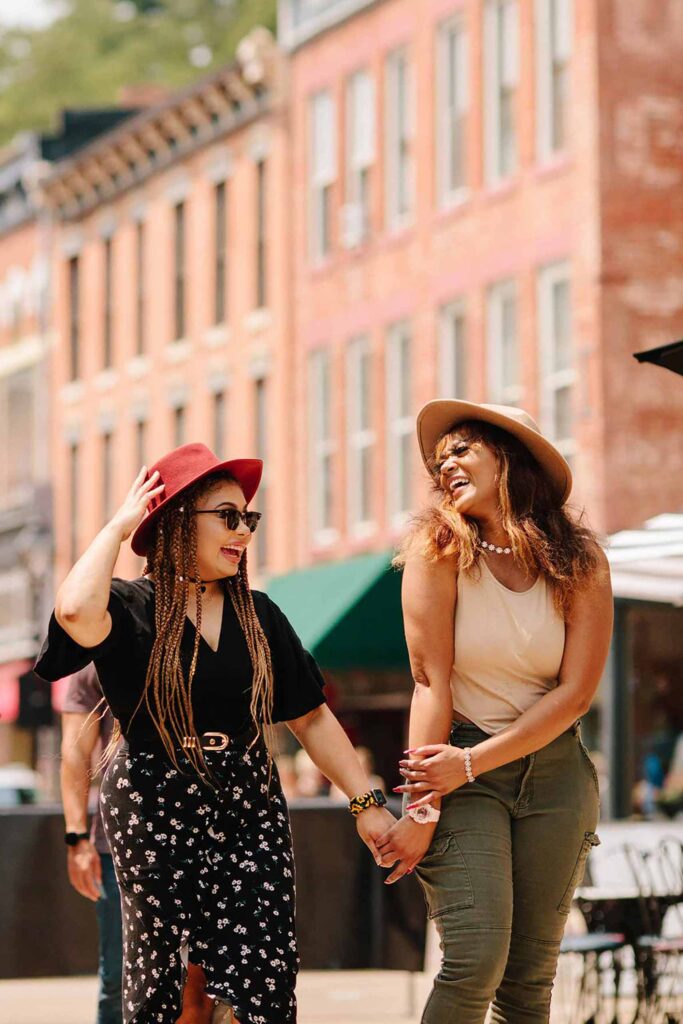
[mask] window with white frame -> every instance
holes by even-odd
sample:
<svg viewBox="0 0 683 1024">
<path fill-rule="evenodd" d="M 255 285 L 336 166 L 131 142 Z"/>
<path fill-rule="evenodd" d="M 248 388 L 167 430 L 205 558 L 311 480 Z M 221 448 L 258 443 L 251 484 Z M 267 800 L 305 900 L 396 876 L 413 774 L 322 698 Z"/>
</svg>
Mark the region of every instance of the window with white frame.
<svg viewBox="0 0 683 1024">
<path fill-rule="evenodd" d="M 364 336 L 350 341 L 347 352 L 347 376 L 346 393 L 347 415 L 347 507 L 348 521 L 352 530 L 364 529 L 372 522 L 373 458 L 375 435 L 372 425 L 372 357 L 369 340 Z"/>
<path fill-rule="evenodd" d="M 540 365 L 541 369 L 540 386 L 541 428 L 567 458 L 571 458 L 575 450 L 573 406 L 576 374 L 572 340 L 571 289 L 569 266 L 563 262 L 540 269 L 538 280 L 538 310 Z"/>
<path fill-rule="evenodd" d="M 412 394 L 411 337 L 410 326 L 406 323 L 399 323 L 390 328 L 387 340 L 386 365 L 387 449 L 387 491 L 389 518 L 394 523 L 400 523 L 411 508 L 411 476 L 414 424 Z"/>
<path fill-rule="evenodd" d="M 454 301 L 445 305 L 441 308 L 439 317 L 438 390 L 439 397 L 450 399 L 467 399 L 466 364 L 466 324 L 464 302 Z"/>
<path fill-rule="evenodd" d="M 517 290 L 514 281 L 503 281 L 491 287 L 488 294 L 487 311 L 488 360 L 489 366 L 489 391 L 490 401 L 496 404 L 515 405 L 521 401 L 522 396 L 519 349 L 517 298 Z"/>
<path fill-rule="evenodd" d="M 370 227 L 371 201 L 370 182 L 371 170 L 375 157 L 375 95 L 373 78 L 368 71 L 362 70 L 353 74 L 348 80 L 346 94 L 346 202 L 343 208 L 342 241 L 346 248 L 350 248 L 361 243 L 368 236 Z"/>
<path fill-rule="evenodd" d="M 537 95 L 537 146 L 539 158 L 543 159 L 565 148 L 567 140 L 569 105 L 569 67 L 573 42 L 573 0 L 536 0 Z"/>
<path fill-rule="evenodd" d="M 333 466 L 336 447 L 334 442 L 332 408 L 331 362 L 329 350 L 321 349 L 311 354 L 309 365 L 309 428 L 311 465 L 310 482 L 310 519 L 316 543 L 332 539 L 334 534 L 333 517 Z"/>
<path fill-rule="evenodd" d="M 386 64 L 386 96 L 385 100 L 386 120 L 386 216 L 388 227 L 393 228 L 402 226 L 411 215 L 413 203 L 412 120 L 412 82 L 407 52 L 402 49 L 389 54 Z"/>
<path fill-rule="evenodd" d="M 488 180 L 494 182 L 508 177 L 516 171 L 518 158 L 517 119 L 517 93 L 519 74 L 519 39 L 518 0 L 488 0 L 485 12 L 484 66 L 485 78 L 485 118 L 486 168 Z"/>
<path fill-rule="evenodd" d="M 310 102 L 310 156 L 309 160 L 310 172 L 310 204 L 311 250 L 314 260 L 322 260 L 330 252 L 332 241 L 332 191 L 337 171 L 335 108 L 333 98 L 329 91 L 322 91 L 313 96 Z"/>
<path fill-rule="evenodd" d="M 466 123 L 468 104 L 468 55 L 467 34 L 461 17 L 456 17 L 442 24 L 438 29 L 437 50 L 437 117 L 436 124 L 438 192 L 440 206 L 448 205 L 466 187 Z"/>
</svg>

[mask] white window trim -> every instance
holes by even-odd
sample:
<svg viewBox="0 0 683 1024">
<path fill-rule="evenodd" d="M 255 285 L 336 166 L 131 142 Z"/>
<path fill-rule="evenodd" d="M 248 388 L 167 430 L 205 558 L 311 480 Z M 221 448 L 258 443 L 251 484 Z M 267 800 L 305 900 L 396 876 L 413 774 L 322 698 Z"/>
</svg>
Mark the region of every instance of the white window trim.
<svg viewBox="0 0 683 1024">
<path fill-rule="evenodd" d="M 536 139 L 537 157 L 539 161 L 545 161 L 565 151 L 566 147 L 555 148 L 553 144 L 553 123 L 552 119 L 553 107 L 552 97 L 553 79 L 553 57 L 552 25 L 550 12 L 552 0 L 535 0 L 536 24 L 536 107 L 537 111 L 536 130 Z M 573 47 L 573 21 L 574 15 L 573 0 L 563 0 L 567 5 L 566 19 L 567 31 L 565 59 L 570 66 Z"/>
<path fill-rule="evenodd" d="M 440 306 L 438 328 L 439 332 L 438 345 L 438 378 L 436 390 L 440 398 L 449 399 L 467 399 L 467 367 L 457 368 L 456 363 L 456 354 L 453 333 L 453 324 L 456 319 L 464 320 L 465 346 L 467 341 L 467 330 L 466 307 L 464 299 L 458 298 Z M 454 379 L 456 383 L 456 394 L 452 391 L 451 383 Z M 464 370 L 464 380 L 458 381 Z"/>
<path fill-rule="evenodd" d="M 537 283 L 539 364 L 540 368 L 539 383 L 540 427 L 542 431 L 567 459 L 576 454 L 577 446 L 576 437 L 557 438 L 554 431 L 555 415 L 555 397 L 558 390 L 567 387 L 574 389 L 578 379 L 575 358 L 572 366 L 561 370 L 552 370 L 554 347 L 554 318 L 552 304 L 553 289 L 558 283 L 567 282 L 569 286 L 570 304 L 570 332 L 571 330 L 571 270 L 567 261 L 546 266 L 539 270 Z M 573 394 L 574 404 L 577 396 Z"/>
<path fill-rule="evenodd" d="M 504 302 L 511 297 L 515 303 L 515 338 L 517 350 L 518 371 L 521 377 L 519 314 L 519 298 L 517 285 L 514 280 L 505 280 L 492 285 L 489 289 L 487 300 L 487 357 L 490 401 L 495 404 L 516 405 L 523 399 L 523 389 L 521 380 L 515 385 L 505 385 L 501 378 L 502 361 L 502 310 Z"/>
<path fill-rule="evenodd" d="M 519 164 L 519 125 L 516 120 L 515 130 L 517 147 L 515 166 L 510 172 L 503 172 L 501 165 L 502 152 L 500 126 L 501 56 L 499 52 L 497 28 L 500 9 L 507 3 L 514 3 L 516 25 L 513 43 L 515 48 L 511 58 L 515 66 L 516 107 L 518 103 L 520 41 L 518 0 L 487 0 L 485 11 L 484 38 L 484 95 L 485 169 L 488 183 L 494 185 L 506 180 L 517 172 Z"/>
<path fill-rule="evenodd" d="M 410 224 L 413 219 L 415 198 L 415 165 L 413 149 L 414 131 L 414 74 L 408 51 L 404 46 L 388 54 L 385 64 L 385 215 L 387 228 L 393 232 L 401 230 Z M 408 146 L 407 184 L 408 194 L 406 211 L 399 211 L 397 207 L 398 199 L 397 185 L 400 143 L 404 136 Z M 398 64 L 405 62 L 406 76 L 406 105 L 405 136 L 401 135 L 397 115 L 396 77 Z"/>
<path fill-rule="evenodd" d="M 411 509 L 398 508 L 398 499 L 401 488 L 397 484 L 399 473 L 394 453 L 399 450 L 398 442 L 407 435 L 412 435 L 414 428 L 414 417 L 411 410 L 403 414 L 399 413 L 397 409 L 401 391 L 401 382 L 398 376 L 399 351 L 402 337 L 407 333 L 408 339 L 408 377 L 411 378 L 413 336 L 409 322 L 402 321 L 389 327 L 387 336 L 386 365 L 387 455 L 386 459 L 387 473 L 387 506 L 389 522 L 393 528 L 400 529 L 405 523 L 410 514 Z M 412 456 L 410 456 L 405 470 L 408 476 L 408 488 L 412 481 Z"/>
<path fill-rule="evenodd" d="M 323 513 L 323 494 L 320 483 L 322 479 L 321 464 L 328 459 L 333 460 L 337 449 L 332 424 L 329 437 L 319 437 L 319 430 L 322 419 L 321 411 L 322 393 L 320 386 L 320 365 L 323 360 L 330 373 L 331 353 L 323 347 L 311 353 L 309 357 L 308 372 L 308 392 L 309 396 L 308 409 L 310 476 L 309 495 L 309 516 L 314 547 L 327 547 L 338 539 L 338 531 L 333 525 L 322 525 Z"/>
<path fill-rule="evenodd" d="M 435 163 L 437 195 L 440 208 L 446 209 L 463 202 L 470 192 L 467 183 L 467 143 L 469 108 L 469 74 L 470 68 L 469 39 L 465 22 L 460 13 L 439 24 L 437 31 L 436 88 L 436 110 L 435 136 L 437 155 Z M 462 94 L 460 98 L 461 108 L 457 113 L 461 119 L 462 143 L 464 153 L 463 182 L 453 190 L 448 182 L 448 170 L 451 158 L 452 133 L 451 129 L 454 112 L 448 107 L 449 80 L 452 73 L 448 63 L 449 49 L 448 43 L 450 34 L 456 30 L 463 38 L 463 49 L 462 58 L 465 66 L 461 73 L 463 86 Z"/>
<path fill-rule="evenodd" d="M 348 78 L 345 93 L 346 115 L 346 166 L 345 203 L 342 209 L 341 241 L 345 248 L 352 248 L 366 240 L 369 234 L 372 208 L 372 193 L 368 198 L 368 208 L 364 209 L 360 192 L 360 181 L 363 174 L 369 174 L 376 160 L 376 107 L 375 82 L 369 69 L 359 69 Z M 364 151 L 363 145 L 357 146 L 359 134 L 357 130 L 356 114 L 358 101 L 356 94 L 360 81 L 365 82 L 363 87 L 368 89 L 366 100 L 368 111 L 367 117 L 371 127 Z"/>
<path fill-rule="evenodd" d="M 327 89 L 314 93 L 308 100 L 309 173 L 308 187 L 309 195 L 309 250 L 314 263 L 321 263 L 329 256 L 332 246 L 332 238 L 328 239 L 328 249 L 323 249 L 321 244 L 322 240 L 321 223 L 319 218 L 320 198 L 325 190 L 334 186 L 337 176 L 337 154 L 336 105 L 332 93 Z M 316 135 L 316 104 L 329 104 L 327 113 L 330 120 L 329 130 L 330 151 L 327 162 L 330 166 L 316 167 L 316 152 L 319 142 Z M 332 209 L 327 228 L 332 232 Z"/>
<path fill-rule="evenodd" d="M 346 500 L 347 520 L 350 531 L 354 536 L 366 536 L 375 530 L 376 524 L 374 518 L 362 518 L 359 499 L 361 483 L 358 472 L 360 457 L 365 451 L 372 450 L 376 442 L 376 433 L 371 427 L 359 425 L 360 413 L 360 371 L 362 363 L 366 358 L 370 359 L 369 371 L 370 377 L 369 385 L 372 389 L 372 352 L 369 340 L 365 335 L 354 339 L 348 344 L 346 366 L 347 463 L 346 484 Z M 368 503 L 372 508 L 373 496 L 371 492 L 368 498 Z"/>
</svg>

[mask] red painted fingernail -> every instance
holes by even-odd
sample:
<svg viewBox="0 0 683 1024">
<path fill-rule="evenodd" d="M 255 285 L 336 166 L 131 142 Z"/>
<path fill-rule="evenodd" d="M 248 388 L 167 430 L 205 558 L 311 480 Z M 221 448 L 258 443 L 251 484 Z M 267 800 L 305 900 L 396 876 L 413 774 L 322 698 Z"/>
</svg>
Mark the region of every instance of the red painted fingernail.
<svg viewBox="0 0 683 1024">
<path fill-rule="evenodd" d="M 406 810 L 409 810 L 416 806 L 415 804 L 410 804 L 406 805 Z"/>
</svg>

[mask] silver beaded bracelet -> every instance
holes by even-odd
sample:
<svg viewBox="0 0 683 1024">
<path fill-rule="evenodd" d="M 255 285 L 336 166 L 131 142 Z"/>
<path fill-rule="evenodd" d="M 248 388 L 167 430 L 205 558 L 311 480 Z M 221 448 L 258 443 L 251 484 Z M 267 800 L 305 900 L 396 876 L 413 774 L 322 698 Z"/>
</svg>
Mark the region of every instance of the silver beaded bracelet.
<svg viewBox="0 0 683 1024">
<path fill-rule="evenodd" d="M 469 783 L 475 782 L 475 777 L 472 770 L 471 755 L 471 748 L 464 748 L 464 763 L 466 776 Z"/>
</svg>

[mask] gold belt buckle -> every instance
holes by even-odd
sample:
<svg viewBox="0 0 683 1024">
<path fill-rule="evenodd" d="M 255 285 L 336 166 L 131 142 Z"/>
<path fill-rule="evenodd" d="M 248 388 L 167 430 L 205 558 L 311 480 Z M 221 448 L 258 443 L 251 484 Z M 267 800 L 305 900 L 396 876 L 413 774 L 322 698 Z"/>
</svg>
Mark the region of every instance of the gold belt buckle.
<svg viewBox="0 0 683 1024">
<path fill-rule="evenodd" d="M 200 739 L 202 742 L 202 749 L 207 750 L 223 751 L 230 745 L 230 738 L 227 734 L 220 732 L 206 732 L 201 735 Z M 203 742 L 208 738 L 208 743 Z"/>
</svg>

